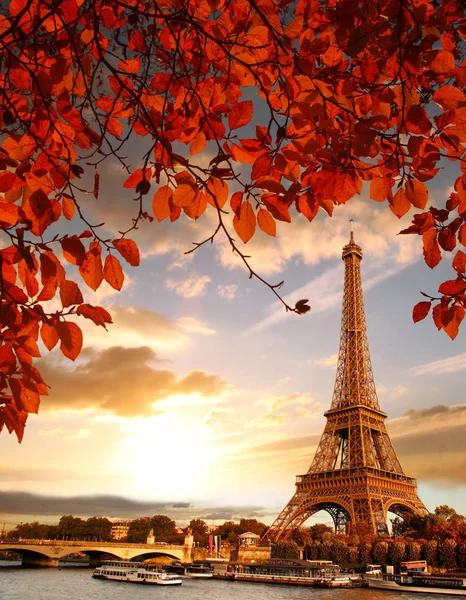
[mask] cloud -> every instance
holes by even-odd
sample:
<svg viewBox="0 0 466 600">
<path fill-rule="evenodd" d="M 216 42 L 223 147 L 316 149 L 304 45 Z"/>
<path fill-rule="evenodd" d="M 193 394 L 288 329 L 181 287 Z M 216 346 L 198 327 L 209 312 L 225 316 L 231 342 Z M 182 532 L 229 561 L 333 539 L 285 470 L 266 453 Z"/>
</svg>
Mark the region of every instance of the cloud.
<svg viewBox="0 0 466 600">
<path fill-rule="evenodd" d="M 312 360 L 312 364 L 319 366 L 328 367 L 334 367 L 337 365 L 338 359 L 338 353 L 337 353 L 328 357 L 319 359 Z"/>
<path fill-rule="evenodd" d="M 220 377 L 201 371 L 193 371 L 182 377 L 168 369 L 157 368 L 155 365 L 160 362 L 152 349 L 146 346 L 135 348 L 125 348 L 116 346 L 101 351 L 93 350 L 82 351 L 82 361 L 72 369 L 66 369 L 60 364 L 53 364 L 50 360 L 42 361 L 42 374 L 51 387 L 50 394 L 43 402 L 43 408 L 50 410 L 72 410 L 88 408 L 110 413 L 123 417 L 149 416 L 154 414 L 154 404 L 172 396 L 197 394 L 209 397 L 220 395 L 226 388 L 227 384 Z"/>
<path fill-rule="evenodd" d="M 249 426 L 251 427 L 255 426 L 260 428 L 271 427 L 275 427 L 283 425 L 286 421 L 285 415 L 280 415 L 269 413 L 262 416 L 258 417 L 250 422 Z"/>
<path fill-rule="evenodd" d="M 217 287 L 217 294 L 221 297 L 229 300 L 233 300 L 236 296 L 237 294 L 238 286 L 234 284 L 230 285 L 226 285 L 218 284 Z"/>
<path fill-rule="evenodd" d="M 392 399 L 393 398 L 396 398 L 405 395 L 409 390 L 409 388 L 407 388 L 402 385 L 397 385 L 392 391 L 390 395 Z"/>
<path fill-rule="evenodd" d="M 48 522 L 58 522 L 62 515 L 71 514 L 77 517 L 86 518 L 94 516 L 100 516 L 115 519 L 131 519 L 158 514 L 164 514 L 175 520 L 181 526 L 187 525 L 191 519 L 198 518 L 209 520 L 234 520 L 238 521 L 242 518 L 255 518 L 274 517 L 276 512 L 257 505 L 236 506 L 232 505 L 204 506 L 195 506 L 189 502 L 175 501 L 137 500 L 115 495 L 54 496 L 12 491 L 0 491 L 0 516 L 9 515 L 16 515 L 15 522 L 23 521 L 32 516 Z"/>
<path fill-rule="evenodd" d="M 217 406 L 211 410 L 205 419 L 204 422 L 206 426 L 213 427 L 220 425 L 224 419 L 225 415 L 232 413 L 233 409 L 232 407 L 219 407 Z"/>
<path fill-rule="evenodd" d="M 80 429 L 76 431 L 67 431 L 60 427 L 51 429 L 39 431 L 39 435 L 46 437 L 62 437 L 63 439 L 76 440 L 80 440 L 85 439 L 92 435 L 92 431 L 89 429 Z"/>
<path fill-rule="evenodd" d="M 216 334 L 216 331 L 206 325 L 205 323 L 194 317 L 185 317 L 177 318 L 176 323 L 179 328 L 188 333 L 206 335 L 212 335 Z"/>
<path fill-rule="evenodd" d="M 432 375 L 440 375 L 455 372 L 466 369 L 466 353 L 458 355 L 424 364 L 413 367 L 407 370 L 407 373 L 413 376 Z"/>
<path fill-rule="evenodd" d="M 168 289 L 174 289 L 178 295 L 180 295 L 185 298 L 193 298 L 199 296 L 205 295 L 208 285 L 211 281 L 211 277 L 207 275 L 198 275 L 197 273 L 191 272 L 186 279 L 177 281 L 170 279 L 166 280 L 165 284 Z"/>
</svg>

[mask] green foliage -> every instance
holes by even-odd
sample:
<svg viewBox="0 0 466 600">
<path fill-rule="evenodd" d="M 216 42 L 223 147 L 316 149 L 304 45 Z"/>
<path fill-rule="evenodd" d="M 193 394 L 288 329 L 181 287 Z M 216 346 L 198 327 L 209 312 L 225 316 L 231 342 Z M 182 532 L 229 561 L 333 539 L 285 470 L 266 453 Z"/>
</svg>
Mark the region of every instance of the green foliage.
<svg viewBox="0 0 466 600">
<path fill-rule="evenodd" d="M 240 534 L 248 532 L 254 533 L 262 537 L 268 527 L 264 523 L 260 522 L 256 519 L 240 519 L 238 527 L 238 533 Z"/>
<path fill-rule="evenodd" d="M 398 565 L 404 560 L 406 551 L 406 544 L 402 541 L 395 541 L 390 544 L 389 553 L 389 563 L 392 565 Z"/>
<path fill-rule="evenodd" d="M 208 537 L 208 528 L 207 524 L 203 519 L 198 518 L 196 519 L 192 519 L 189 524 L 189 528 L 191 529 L 193 536 L 194 542 L 204 547 L 207 543 Z"/>
<path fill-rule="evenodd" d="M 349 549 L 347 545 L 344 541 L 336 539 L 331 544 L 330 556 L 332 561 L 338 565 L 342 565 L 348 563 L 349 553 Z"/>
<path fill-rule="evenodd" d="M 139 518 L 130 522 L 127 538 L 128 543 L 145 543 L 149 534 L 151 526 L 150 525 L 150 519 L 146 518 Z"/>
<path fill-rule="evenodd" d="M 457 560 L 456 556 L 457 542 L 451 538 L 446 538 L 448 539 L 441 540 L 439 544 L 439 565 L 447 569 L 453 569 L 457 567 Z"/>
<path fill-rule="evenodd" d="M 333 534 L 333 529 L 327 525 L 325 524 L 316 524 L 309 527 L 309 531 L 311 536 L 314 540 L 317 540 L 322 541 L 323 535 L 326 534 Z"/>
<path fill-rule="evenodd" d="M 150 521 L 150 527 L 153 531 L 153 534 L 156 541 L 163 541 L 170 542 L 173 538 L 177 536 L 176 523 L 172 519 L 167 516 L 163 515 L 154 515 Z"/>
<path fill-rule="evenodd" d="M 58 526 L 58 538 L 61 539 L 70 541 L 71 540 L 80 540 L 84 538 L 85 532 L 85 522 L 83 519 L 70 515 L 66 515 L 61 517 Z"/>
<path fill-rule="evenodd" d="M 438 541 L 433 539 L 427 540 L 424 546 L 424 557 L 427 563 L 433 567 L 438 567 Z"/>
<path fill-rule="evenodd" d="M 319 549 L 319 559 L 322 560 L 332 560 L 331 554 L 332 550 L 332 542 L 328 541 L 325 541 L 320 544 Z"/>
<path fill-rule="evenodd" d="M 382 541 L 374 543 L 373 552 L 373 558 L 376 564 L 384 565 L 387 564 L 388 552 L 389 547 L 387 543 Z"/>
<path fill-rule="evenodd" d="M 359 553 L 358 548 L 357 546 L 353 546 L 349 548 L 348 562 L 353 566 L 357 565 L 359 562 Z"/>
<path fill-rule="evenodd" d="M 412 541 L 408 543 L 406 550 L 406 560 L 413 561 L 418 560 L 422 557 L 421 556 L 422 547 L 420 543 L 413 541 Z"/>
<path fill-rule="evenodd" d="M 291 541 L 284 541 L 275 543 L 277 544 L 272 544 L 271 553 L 271 558 L 292 559 L 299 559 L 300 554 L 298 546 L 295 541 L 289 540 Z"/>
<path fill-rule="evenodd" d="M 368 543 L 363 543 L 359 546 L 359 550 L 360 562 L 363 564 L 369 564 L 373 562 L 372 551 L 372 544 Z"/>
</svg>

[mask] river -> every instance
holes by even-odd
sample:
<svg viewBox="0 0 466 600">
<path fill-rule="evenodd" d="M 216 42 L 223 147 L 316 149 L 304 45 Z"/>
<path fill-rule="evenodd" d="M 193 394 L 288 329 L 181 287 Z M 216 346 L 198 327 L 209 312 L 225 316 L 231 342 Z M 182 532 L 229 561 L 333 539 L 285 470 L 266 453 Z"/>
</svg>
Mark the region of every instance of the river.
<svg viewBox="0 0 466 600">
<path fill-rule="evenodd" d="M 243 600 L 425 600 L 440 597 L 427 594 L 415 594 L 382 592 L 365 589 L 347 590 L 343 589 L 333 590 L 305 587 L 210 580 L 185 579 L 182 585 L 174 587 L 150 586 L 140 586 L 117 582 L 97 580 L 92 578 L 92 569 L 86 568 L 38 568 L 7 567 L 0 569 L 0 600 L 154 600 Z M 0 567 L 4 566 L 6 562 L 0 561 Z"/>
</svg>

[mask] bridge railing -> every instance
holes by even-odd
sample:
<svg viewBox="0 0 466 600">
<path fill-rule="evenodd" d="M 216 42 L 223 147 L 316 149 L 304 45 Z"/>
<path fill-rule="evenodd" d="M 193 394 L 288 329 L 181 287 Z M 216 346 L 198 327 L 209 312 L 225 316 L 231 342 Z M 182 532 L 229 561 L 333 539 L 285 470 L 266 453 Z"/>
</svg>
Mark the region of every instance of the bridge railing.
<svg viewBox="0 0 466 600">
<path fill-rule="evenodd" d="M 46 545 L 50 546 L 91 547 L 95 546 L 112 548 L 116 547 L 133 548 L 137 547 L 144 548 L 182 549 L 185 546 L 179 545 L 160 544 L 133 543 L 101 542 L 79 541 L 75 540 L 71 541 L 67 540 L 53 540 L 31 539 L 24 540 L 16 539 L 10 540 L 6 539 L 1 542 L 1 544 L 10 546 L 15 545 L 21 546 L 26 545 Z"/>
</svg>

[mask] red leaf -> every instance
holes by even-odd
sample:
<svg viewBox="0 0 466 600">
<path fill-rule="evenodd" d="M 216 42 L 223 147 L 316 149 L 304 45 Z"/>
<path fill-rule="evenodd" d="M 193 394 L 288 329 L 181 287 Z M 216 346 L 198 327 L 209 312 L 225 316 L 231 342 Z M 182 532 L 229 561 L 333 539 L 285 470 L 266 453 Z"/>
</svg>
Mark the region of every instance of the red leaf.
<svg viewBox="0 0 466 600">
<path fill-rule="evenodd" d="M 237 103 L 233 106 L 228 114 L 228 122 L 230 130 L 237 129 L 242 127 L 246 125 L 251 121 L 253 114 L 253 110 L 254 110 L 252 101 L 245 101 Z"/>
<path fill-rule="evenodd" d="M 152 174 L 151 169 L 147 168 L 143 170 L 140 168 L 133 172 L 125 182 L 124 181 L 123 187 L 128 188 L 136 188 L 139 183 L 144 180 L 149 181 Z"/>
<path fill-rule="evenodd" d="M 455 270 L 459 273 L 465 273 L 466 269 L 466 255 L 463 251 L 459 250 L 458 250 L 453 260 L 452 265 Z"/>
<path fill-rule="evenodd" d="M 438 74 L 450 74 L 455 68 L 455 60 L 453 55 L 451 52 L 444 50 L 435 50 L 427 53 L 426 61 L 429 66 L 431 70 Z"/>
<path fill-rule="evenodd" d="M 453 341 L 455 339 L 458 333 L 460 324 L 464 318 L 465 314 L 465 310 L 462 306 L 456 305 L 448 309 L 442 311 L 441 319 L 443 327 L 445 331 L 450 337 Z"/>
<path fill-rule="evenodd" d="M 311 194 L 306 193 L 299 196 L 298 201 L 298 209 L 310 222 L 314 219 L 318 212 L 319 208 L 319 204 Z"/>
<path fill-rule="evenodd" d="M 140 262 L 140 255 L 138 247 L 134 241 L 126 238 L 123 238 L 119 240 L 113 240 L 113 245 L 128 263 L 132 266 L 138 266 Z"/>
<path fill-rule="evenodd" d="M 54 325 L 50 325 L 46 322 L 44 322 L 41 327 L 40 333 L 42 341 L 48 350 L 50 351 L 54 348 L 57 343 L 59 339 L 58 333 Z"/>
<path fill-rule="evenodd" d="M 170 216 L 171 209 L 170 204 L 172 200 L 173 194 L 172 190 L 167 186 L 163 186 L 156 191 L 153 198 L 152 202 L 152 206 L 154 214 L 158 222 L 162 221 L 166 218 Z"/>
<path fill-rule="evenodd" d="M 428 190 L 426 186 L 422 183 L 416 180 L 411 179 L 407 181 L 405 188 L 406 195 L 411 204 L 417 208 L 424 209 L 427 203 L 428 199 Z"/>
<path fill-rule="evenodd" d="M 420 302 L 414 306 L 412 316 L 414 323 L 424 319 L 430 311 L 431 306 L 431 302 L 425 301 Z"/>
<path fill-rule="evenodd" d="M 173 205 L 180 207 L 186 207 L 193 203 L 195 199 L 197 193 L 197 189 L 194 184 L 183 183 L 177 186 L 173 194 Z"/>
<path fill-rule="evenodd" d="M 400 188 L 395 195 L 391 200 L 389 199 L 391 211 L 395 214 L 399 219 L 410 210 L 411 205 L 407 196 L 402 188 Z"/>
<path fill-rule="evenodd" d="M 215 209 L 217 206 L 222 209 L 227 201 L 229 193 L 228 186 L 224 181 L 215 177 L 211 177 L 208 181 L 206 195 L 207 193 L 207 200 Z"/>
<path fill-rule="evenodd" d="M 78 325 L 72 322 L 62 321 L 56 323 L 56 327 L 61 343 L 60 348 L 64 356 L 74 361 L 79 356 L 82 346 L 83 341 L 82 332 Z"/>
<path fill-rule="evenodd" d="M 123 285 L 124 279 L 124 274 L 120 263 L 118 259 L 112 255 L 108 254 L 106 257 L 103 271 L 104 279 L 108 282 L 110 286 L 119 291 L 120 291 Z"/>
<path fill-rule="evenodd" d="M 79 268 L 80 273 L 83 279 L 88 286 L 95 291 L 100 287 L 103 277 L 101 255 L 100 246 L 91 248 L 86 254 L 86 256 Z"/>
<path fill-rule="evenodd" d="M 286 190 L 282 184 L 278 181 L 269 177 L 260 177 L 255 183 L 255 187 L 266 190 L 272 193 L 279 194 L 286 194 Z"/>
<path fill-rule="evenodd" d="M 60 296 L 63 308 L 69 307 L 69 306 L 77 304 L 81 304 L 83 301 L 83 297 L 81 292 L 77 284 L 73 281 L 67 280 L 62 280 L 60 287 Z"/>
<path fill-rule="evenodd" d="M 439 292 L 445 295 L 455 296 L 463 293 L 466 289 L 466 281 L 460 277 L 455 280 L 449 280 L 442 283 L 439 287 Z"/>
<path fill-rule="evenodd" d="M 441 260 L 441 255 L 437 240 L 437 231 L 434 229 L 430 229 L 423 234 L 423 248 L 424 258 L 426 263 L 430 268 L 434 268 Z"/>
<path fill-rule="evenodd" d="M 233 220 L 233 225 L 237 233 L 243 242 L 247 243 L 254 233 L 256 225 L 256 217 L 253 209 L 249 201 L 247 201 L 242 203 L 239 212 L 239 216 L 235 216 Z"/>
<path fill-rule="evenodd" d="M 126 72 L 126 73 L 133 74 L 138 73 L 140 69 L 140 62 L 141 62 L 139 58 L 133 58 L 131 59 L 127 59 L 119 62 L 118 67 L 120 69 Z"/>
<path fill-rule="evenodd" d="M 103 326 L 106 330 L 106 323 L 113 323 L 110 314 L 106 310 L 101 307 L 95 307 L 91 305 L 87 304 L 81 304 L 77 310 L 77 314 L 82 316 L 93 321 L 97 325 Z"/>
<path fill-rule="evenodd" d="M 466 105 L 466 97 L 463 91 L 458 88 L 458 87 L 450 85 L 444 85 L 435 91 L 433 95 L 433 99 L 439 106 L 445 110 L 454 109 L 461 107 Z"/>
<path fill-rule="evenodd" d="M 0 192 L 6 192 L 12 190 L 16 190 L 21 188 L 25 185 L 25 181 L 20 178 L 17 174 L 10 171 L 6 171 L 0 174 Z"/>
<path fill-rule="evenodd" d="M 261 230 L 267 234 L 274 237 L 276 236 L 276 223 L 274 219 L 270 213 L 266 210 L 260 209 L 257 214 L 257 222 Z"/>
<path fill-rule="evenodd" d="M 377 178 L 371 180 L 370 189 L 370 198 L 378 202 L 384 202 L 386 199 L 392 187 L 392 183 L 390 179 L 386 178 L 381 178 L 377 177 Z"/>
<path fill-rule="evenodd" d="M 63 252 L 64 257 L 69 262 L 74 265 L 81 265 L 85 259 L 86 255 L 85 248 L 83 244 L 77 236 L 74 235 L 70 237 L 66 237 L 61 240 L 61 244 Z"/>
</svg>

